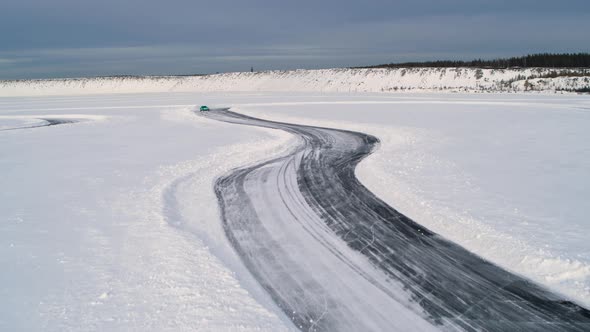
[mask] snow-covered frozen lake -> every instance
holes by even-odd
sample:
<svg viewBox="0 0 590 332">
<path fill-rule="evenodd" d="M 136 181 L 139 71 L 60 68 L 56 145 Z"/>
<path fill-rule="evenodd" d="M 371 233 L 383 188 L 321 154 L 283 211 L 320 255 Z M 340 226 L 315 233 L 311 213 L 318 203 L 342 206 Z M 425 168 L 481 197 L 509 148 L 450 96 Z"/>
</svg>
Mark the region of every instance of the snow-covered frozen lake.
<svg viewBox="0 0 590 332">
<path fill-rule="evenodd" d="M 293 327 L 240 262 L 223 235 L 212 181 L 227 170 L 269 157 L 289 148 L 295 138 L 279 131 L 226 124 L 197 117 L 190 112 L 196 105 L 227 106 L 248 115 L 277 120 L 356 130 L 380 137 L 380 150 L 361 163 L 356 174 L 366 186 L 391 205 L 424 226 L 511 271 L 526 276 L 583 305 L 590 306 L 590 223 L 585 212 L 590 193 L 590 100 L 589 96 L 422 94 L 146 93 L 109 95 L 0 98 L 0 263 L 4 272 L 0 275 L 0 330 L 180 330 L 184 329 L 221 330 L 287 330 Z M 43 123 L 44 119 L 61 119 L 77 121 L 48 127 L 26 128 Z"/>
</svg>

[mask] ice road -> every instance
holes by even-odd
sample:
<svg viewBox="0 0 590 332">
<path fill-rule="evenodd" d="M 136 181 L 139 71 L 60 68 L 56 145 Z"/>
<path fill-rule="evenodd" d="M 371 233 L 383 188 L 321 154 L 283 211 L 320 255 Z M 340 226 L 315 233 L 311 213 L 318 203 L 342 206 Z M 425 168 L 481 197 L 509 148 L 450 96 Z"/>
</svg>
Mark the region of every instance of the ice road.
<svg viewBox="0 0 590 332">
<path fill-rule="evenodd" d="M 388 330 L 411 327 L 415 330 L 428 330 L 434 328 L 415 316 L 425 316 L 431 324 L 454 329 L 475 330 L 545 330 L 582 331 L 590 328 L 590 311 L 522 277 L 504 270 L 421 226 L 383 202 L 360 183 L 354 175 L 355 166 L 380 143 L 376 137 L 356 132 L 262 120 L 222 109 L 198 115 L 226 122 L 284 130 L 299 137 L 301 143 L 289 152 L 270 160 L 235 170 L 218 179 L 215 188 L 222 211 L 223 226 L 227 236 L 249 270 L 287 316 L 302 330 L 322 331 L 343 330 Z M 407 295 L 412 301 L 403 301 Z"/>
</svg>

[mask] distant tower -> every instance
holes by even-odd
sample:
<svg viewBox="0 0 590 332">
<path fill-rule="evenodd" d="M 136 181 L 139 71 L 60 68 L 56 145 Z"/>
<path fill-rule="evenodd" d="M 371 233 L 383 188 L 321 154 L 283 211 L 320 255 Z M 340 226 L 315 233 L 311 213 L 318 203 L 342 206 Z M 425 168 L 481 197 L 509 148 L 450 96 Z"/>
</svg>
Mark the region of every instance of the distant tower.
<svg viewBox="0 0 590 332">
<path fill-rule="evenodd" d="M 251 68 L 251 72 L 255 71 L 253 69 L 253 65 Z"/>
</svg>

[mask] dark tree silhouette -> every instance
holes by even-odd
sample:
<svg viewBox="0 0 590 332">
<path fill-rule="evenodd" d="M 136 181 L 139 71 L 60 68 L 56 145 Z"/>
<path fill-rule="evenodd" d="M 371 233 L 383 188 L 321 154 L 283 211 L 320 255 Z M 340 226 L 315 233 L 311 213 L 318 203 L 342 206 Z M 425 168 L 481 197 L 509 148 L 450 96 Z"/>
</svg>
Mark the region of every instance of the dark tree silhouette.
<svg viewBox="0 0 590 332">
<path fill-rule="evenodd" d="M 483 60 L 479 59 L 470 61 L 458 61 L 448 60 L 436 61 L 416 62 L 396 63 L 384 64 L 358 68 L 401 68 L 424 67 L 442 67 L 446 68 L 453 67 L 463 67 L 482 68 L 499 69 L 519 67 L 538 67 L 561 68 L 586 68 L 590 67 L 590 53 L 567 53 L 561 54 L 543 53 L 541 54 L 533 54 L 520 57 L 502 58 L 490 60 Z"/>
</svg>

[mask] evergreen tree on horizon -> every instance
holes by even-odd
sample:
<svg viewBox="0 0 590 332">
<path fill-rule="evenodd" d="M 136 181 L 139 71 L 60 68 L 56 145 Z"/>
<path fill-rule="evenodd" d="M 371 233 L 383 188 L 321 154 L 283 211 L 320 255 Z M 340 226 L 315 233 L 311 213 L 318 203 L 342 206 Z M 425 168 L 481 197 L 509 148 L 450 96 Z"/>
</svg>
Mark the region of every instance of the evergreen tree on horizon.
<svg viewBox="0 0 590 332">
<path fill-rule="evenodd" d="M 472 61 L 444 60 L 417 62 L 391 63 L 364 67 L 360 68 L 401 68 L 424 67 L 441 67 L 445 68 L 456 67 L 471 67 L 478 68 L 501 69 L 519 67 L 525 68 L 536 67 L 561 68 L 586 68 L 590 67 L 590 53 L 540 53 L 536 54 L 531 54 L 519 57 L 503 58 L 488 60 L 477 59 Z"/>
</svg>

